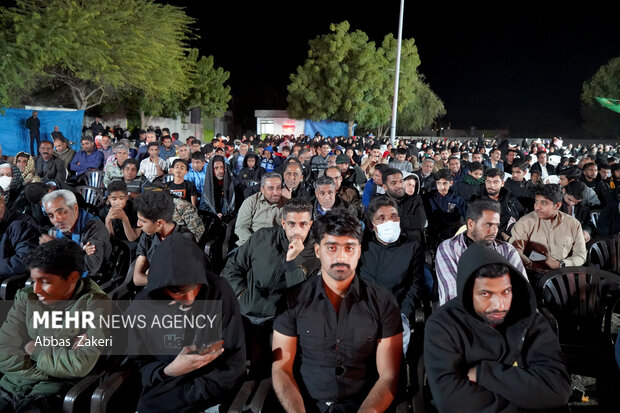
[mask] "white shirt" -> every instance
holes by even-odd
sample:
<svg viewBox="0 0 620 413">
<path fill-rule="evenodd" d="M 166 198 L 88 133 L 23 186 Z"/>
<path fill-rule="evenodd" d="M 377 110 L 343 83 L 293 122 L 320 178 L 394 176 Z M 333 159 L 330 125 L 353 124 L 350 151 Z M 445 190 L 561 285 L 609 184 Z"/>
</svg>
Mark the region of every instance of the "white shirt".
<svg viewBox="0 0 620 413">
<path fill-rule="evenodd" d="M 158 176 L 156 164 L 151 161 L 149 157 L 141 161 L 140 165 L 139 174 L 143 175 L 151 182 Z M 158 163 L 163 172 L 166 166 L 165 162 L 162 158 L 158 158 Z"/>
</svg>

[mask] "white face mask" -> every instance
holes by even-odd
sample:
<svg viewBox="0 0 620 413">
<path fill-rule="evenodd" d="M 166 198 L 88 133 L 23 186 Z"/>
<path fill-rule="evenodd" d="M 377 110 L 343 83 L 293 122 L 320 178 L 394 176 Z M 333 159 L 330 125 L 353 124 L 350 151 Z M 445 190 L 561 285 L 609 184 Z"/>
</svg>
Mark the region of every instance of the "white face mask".
<svg viewBox="0 0 620 413">
<path fill-rule="evenodd" d="M 9 188 L 10 184 L 12 180 L 12 177 L 5 176 L 1 176 L 3 177 L 0 177 L 0 187 L 5 191 L 7 191 Z"/>
<path fill-rule="evenodd" d="M 386 243 L 392 243 L 398 240 L 401 231 L 399 222 L 392 221 L 388 221 L 378 225 L 376 225 L 377 233 L 377 237 L 382 241 Z"/>
</svg>

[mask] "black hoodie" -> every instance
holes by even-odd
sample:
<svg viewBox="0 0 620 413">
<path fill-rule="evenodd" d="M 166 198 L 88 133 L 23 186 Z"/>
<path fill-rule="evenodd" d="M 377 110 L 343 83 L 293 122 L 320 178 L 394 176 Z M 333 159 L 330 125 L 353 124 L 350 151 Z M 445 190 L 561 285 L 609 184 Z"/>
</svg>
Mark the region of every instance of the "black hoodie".
<svg viewBox="0 0 620 413">
<path fill-rule="evenodd" d="M 431 316 L 425 327 L 424 354 L 429 383 L 439 412 L 516 412 L 525 409 L 541 409 L 558 407 L 567 403 L 570 392 L 570 381 L 561 357 L 561 351 L 557 337 L 546 320 L 536 311 L 536 299 L 532 288 L 519 271 L 498 253 L 483 245 L 472 245 L 463 254 L 458 262 L 457 278 L 458 296 L 447 303 Z M 503 324 L 496 329 L 475 314 L 472 297 L 473 274 L 480 268 L 490 264 L 503 264 L 509 267 L 513 292 L 512 304 Z M 477 382 L 470 382 L 467 375 L 470 368 L 476 366 Z"/>
<path fill-rule="evenodd" d="M 177 377 L 162 376 L 164 368 L 173 361 L 184 345 L 205 344 L 213 339 L 210 328 L 185 329 L 169 328 L 162 332 L 151 328 L 141 328 L 130 331 L 129 354 L 141 354 L 134 358 L 140 368 L 144 388 L 138 410 L 151 412 L 162 411 L 188 412 L 203 409 L 218 402 L 233 389 L 244 372 L 245 364 L 245 349 L 243 329 L 236 297 L 225 279 L 205 270 L 205 260 L 200 248 L 191 240 L 174 232 L 159 245 L 150 266 L 149 281 L 145 289 L 138 296 L 127 312 L 133 314 L 148 313 L 147 327 L 155 314 L 161 318 L 167 315 L 190 314 L 197 315 L 214 312 L 207 302 L 217 301 L 221 303 L 221 336 L 217 337 L 224 340 L 224 352 L 217 358 L 202 368 Z M 189 311 L 184 311 L 177 305 L 167 305 L 171 300 L 164 291 L 164 287 L 189 285 L 200 284 L 201 288 L 194 303 Z M 154 300 L 162 300 L 163 305 Z"/>
</svg>

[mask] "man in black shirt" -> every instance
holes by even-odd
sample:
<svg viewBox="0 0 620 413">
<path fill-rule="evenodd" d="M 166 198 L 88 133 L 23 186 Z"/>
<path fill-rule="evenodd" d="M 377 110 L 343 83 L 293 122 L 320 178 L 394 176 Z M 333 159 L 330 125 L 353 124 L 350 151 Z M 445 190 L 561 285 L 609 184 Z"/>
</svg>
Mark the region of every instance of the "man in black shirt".
<svg viewBox="0 0 620 413">
<path fill-rule="evenodd" d="M 322 412 L 385 411 L 391 404 L 397 389 L 399 369 L 402 355 L 402 326 L 398 306 L 389 292 L 370 285 L 354 274 L 361 252 L 362 229 L 358 220 L 350 214 L 328 212 L 315 222 L 315 252 L 321 262 L 320 275 L 309 279 L 290 292 L 284 312 L 279 315 L 274 323 L 272 376 L 275 392 L 286 411 L 317 411 Z M 299 370 L 298 381 L 293 375 L 299 343 Z"/>
</svg>

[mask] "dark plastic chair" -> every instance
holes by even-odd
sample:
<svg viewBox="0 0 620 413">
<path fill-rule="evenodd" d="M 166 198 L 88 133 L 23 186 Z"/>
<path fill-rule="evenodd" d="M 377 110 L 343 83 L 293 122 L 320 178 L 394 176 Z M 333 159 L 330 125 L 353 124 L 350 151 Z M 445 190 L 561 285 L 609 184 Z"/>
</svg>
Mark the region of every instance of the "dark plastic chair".
<svg viewBox="0 0 620 413">
<path fill-rule="evenodd" d="M 65 396 L 62 409 L 64 413 L 76 413 L 85 412 L 89 410 L 92 395 L 97 386 L 101 383 L 102 379 L 108 370 L 117 366 L 122 357 L 108 357 L 102 356 L 93 370 L 88 375 L 83 378 L 70 389 Z"/>
<path fill-rule="evenodd" d="M 599 269 L 612 272 L 620 275 L 620 235 L 612 235 L 610 236 L 597 237 L 589 245 L 587 262 Z"/>
<path fill-rule="evenodd" d="M 105 205 L 105 199 L 104 194 L 101 189 L 96 188 L 98 187 L 86 186 L 80 186 L 76 188 L 82 196 L 87 204 L 94 207 L 96 211 L 101 208 Z"/>
<path fill-rule="evenodd" d="M 0 285 L 0 299 L 5 300 L 12 300 L 15 296 L 16 292 L 20 289 L 24 287 L 26 282 L 29 278 L 29 274 L 21 274 L 17 275 L 14 275 L 4 279 Z"/>
<path fill-rule="evenodd" d="M 82 179 L 86 186 L 104 189 L 104 172 L 98 170 L 96 171 L 90 171 L 86 172 L 82 175 Z"/>
<path fill-rule="evenodd" d="M 558 335 L 563 354 L 570 373 L 585 375 L 591 377 L 598 377 L 602 357 L 609 353 L 613 354 L 613 339 L 611 331 L 611 323 L 612 315 L 620 298 L 620 276 L 615 274 L 589 267 L 567 267 L 549 272 L 541 278 L 538 285 L 541 291 L 541 312 L 550 322 Z"/>
<path fill-rule="evenodd" d="M 171 174 L 167 174 L 163 176 L 162 181 L 163 183 L 167 184 L 173 182 L 174 178 L 175 177 Z"/>
<path fill-rule="evenodd" d="M 106 280 L 100 283 L 100 287 L 107 293 L 111 291 L 121 284 L 125 279 L 131 263 L 131 250 L 128 244 L 114 237 L 110 237 L 110 241 L 112 246 L 109 263 L 110 267 L 109 277 L 106 277 Z"/>
</svg>

